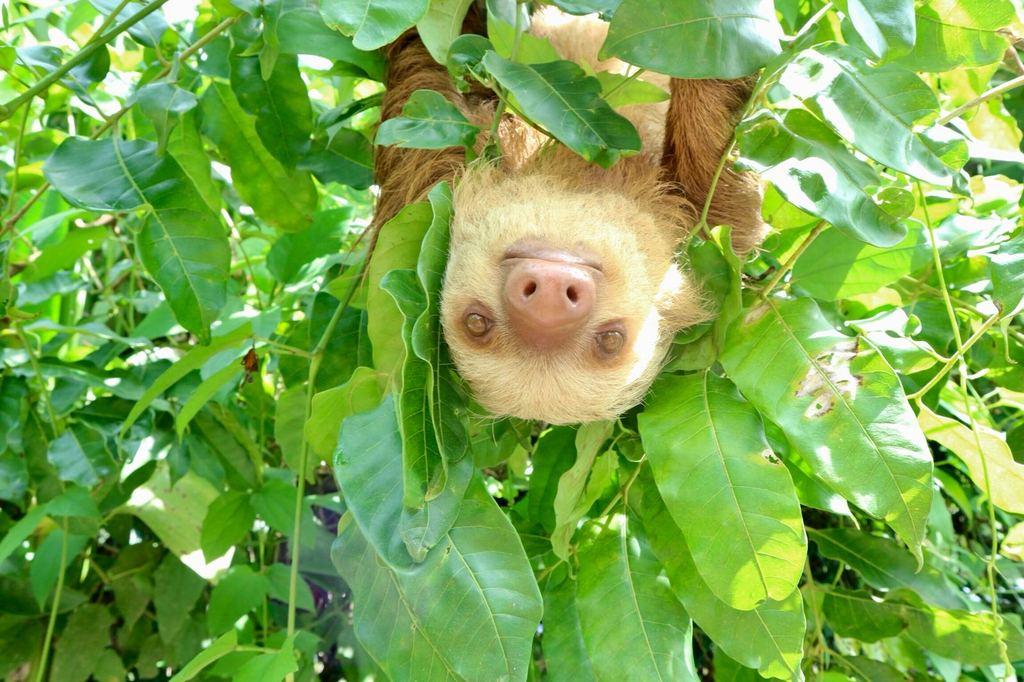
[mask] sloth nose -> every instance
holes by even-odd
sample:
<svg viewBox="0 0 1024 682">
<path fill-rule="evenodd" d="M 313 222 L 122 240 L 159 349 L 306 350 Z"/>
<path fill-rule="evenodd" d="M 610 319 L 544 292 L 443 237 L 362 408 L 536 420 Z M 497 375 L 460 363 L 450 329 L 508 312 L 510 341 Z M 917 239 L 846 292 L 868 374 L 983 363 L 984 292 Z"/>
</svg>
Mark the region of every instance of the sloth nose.
<svg viewBox="0 0 1024 682">
<path fill-rule="evenodd" d="M 596 293 L 596 287 L 593 275 L 587 267 L 576 264 L 526 258 L 516 263 L 507 276 L 504 294 L 510 323 L 516 333 L 525 343 L 540 349 L 549 349 L 563 342 L 582 326 L 592 311 Z"/>
</svg>

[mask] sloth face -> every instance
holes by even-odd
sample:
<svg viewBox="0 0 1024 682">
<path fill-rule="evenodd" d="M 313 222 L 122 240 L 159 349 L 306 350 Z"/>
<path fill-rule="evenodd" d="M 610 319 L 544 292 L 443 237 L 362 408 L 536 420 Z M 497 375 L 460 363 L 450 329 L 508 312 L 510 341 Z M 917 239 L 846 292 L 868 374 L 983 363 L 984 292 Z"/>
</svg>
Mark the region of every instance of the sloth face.
<svg viewBox="0 0 1024 682">
<path fill-rule="evenodd" d="M 591 187 L 577 179 L 566 183 L 563 174 L 519 172 L 508 176 L 487 167 L 469 170 L 457 185 L 450 254 L 443 288 L 441 309 L 443 329 L 457 369 L 472 388 L 475 399 L 492 413 L 555 423 L 573 423 L 612 418 L 639 402 L 659 370 L 672 338 L 679 329 L 705 318 L 699 297 L 673 258 L 682 229 L 664 214 L 646 210 L 636 198 L 603 184 Z"/>
</svg>

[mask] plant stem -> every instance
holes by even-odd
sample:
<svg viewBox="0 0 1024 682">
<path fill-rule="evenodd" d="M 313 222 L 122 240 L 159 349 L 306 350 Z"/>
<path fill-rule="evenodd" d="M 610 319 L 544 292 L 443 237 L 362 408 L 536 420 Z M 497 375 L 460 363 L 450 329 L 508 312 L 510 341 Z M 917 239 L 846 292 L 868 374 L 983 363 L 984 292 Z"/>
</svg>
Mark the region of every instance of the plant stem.
<svg viewBox="0 0 1024 682">
<path fill-rule="evenodd" d="M 93 54 L 123 32 L 160 8 L 167 0 L 154 0 L 154 1 L 112 28 L 108 34 L 101 35 L 88 44 L 75 55 L 53 71 L 49 73 L 23 93 L 0 107 L 0 122 L 10 118 L 17 109 L 56 82 L 74 68 L 88 60 Z"/>
<path fill-rule="evenodd" d="M 939 118 L 936 123 L 938 125 L 944 125 L 982 103 L 999 96 L 1017 87 L 1024 85 L 1024 75 L 1020 75 L 990 89 Z"/>
<path fill-rule="evenodd" d="M 957 320 L 944 275 L 943 267 L 935 236 L 933 227 L 927 207 L 925 196 L 921 183 L 917 180 L 916 186 L 929 237 L 934 266 L 939 283 L 942 296 L 951 325 L 956 344 L 959 349 L 962 345 L 962 340 Z"/>
<path fill-rule="evenodd" d="M 8 200 L 2 212 L 0 212 L 0 218 L 7 215 L 13 208 L 18 189 L 24 135 L 28 119 L 31 112 L 31 106 L 27 106 L 25 110 L 18 132 L 15 143 L 14 156 L 14 161 L 11 185 L 8 194 Z"/>
<path fill-rule="evenodd" d="M 910 395 L 907 399 L 919 399 L 929 392 L 952 368 L 963 360 L 964 355 L 977 341 L 981 339 L 984 335 L 1000 318 L 1000 314 L 997 313 L 986 320 L 978 330 L 963 343 L 957 343 L 957 352 L 945 362 L 944 366 L 940 370 L 924 387 Z M 965 376 L 967 372 L 963 372 Z"/>
<path fill-rule="evenodd" d="M 799 246 L 773 276 L 766 285 L 762 288 L 758 298 L 762 300 L 772 293 L 772 292 L 790 270 L 794 267 L 796 262 L 799 258 L 828 225 L 825 220 L 821 220 L 815 226 Z"/>
<path fill-rule="evenodd" d="M 182 61 L 192 56 L 215 38 L 226 29 L 239 20 L 239 15 L 223 20 L 178 56 L 178 61 Z M 50 183 L 44 182 L 33 195 L 13 216 L 0 226 L 0 235 L 15 225 L 28 211 L 51 187 Z M 112 115 L 103 125 L 90 135 L 89 139 L 95 140 L 114 126 L 122 116 L 130 110 L 134 104 L 134 99 Z M 153 82 L 165 77 L 170 73 L 172 67 L 169 65 L 163 68 L 154 78 Z"/>
<path fill-rule="evenodd" d="M 120 13 L 128 4 L 132 0 L 121 0 L 119 4 L 111 11 L 89 41 L 90 43 L 98 40 L 116 19 Z"/>
<path fill-rule="evenodd" d="M 291 542 L 291 562 L 289 578 L 289 592 L 287 616 L 287 634 L 290 638 L 295 633 L 295 617 L 297 597 L 297 589 L 301 549 L 301 514 L 305 491 L 305 472 L 308 455 L 308 441 L 303 428 L 300 443 L 300 454 L 294 510 L 295 514 Z M 318 375 L 326 347 L 337 325 L 359 286 L 358 283 L 349 293 L 345 301 L 341 302 L 334 312 L 311 354 L 305 402 L 305 416 L 310 414 L 316 379 Z M 360 278 L 366 275 L 369 256 L 361 267 Z M 291 682 L 294 678 L 292 673 L 285 678 Z"/>
<path fill-rule="evenodd" d="M 60 562 L 60 567 L 44 639 L 40 662 L 36 672 L 35 682 L 39 682 L 43 680 L 47 665 L 56 621 L 63 589 L 65 577 L 68 546 L 68 520 L 65 516 L 62 525 L 62 536 Z"/>
</svg>

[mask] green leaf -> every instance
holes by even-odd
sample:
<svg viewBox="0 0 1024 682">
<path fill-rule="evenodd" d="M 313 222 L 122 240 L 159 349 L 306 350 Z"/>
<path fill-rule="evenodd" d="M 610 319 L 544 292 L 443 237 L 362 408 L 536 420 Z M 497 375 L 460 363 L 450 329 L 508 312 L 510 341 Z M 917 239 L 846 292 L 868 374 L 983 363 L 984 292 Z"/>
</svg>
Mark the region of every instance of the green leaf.
<svg viewBox="0 0 1024 682">
<path fill-rule="evenodd" d="M 787 200 L 802 210 L 824 219 L 853 238 L 879 246 L 893 246 L 906 235 L 898 215 L 890 215 L 876 200 L 871 189 L 882 182 L 873 168 L 853 155 L 832 131 L 806 111 L 794 109 L 781 118 L 769 112 L 757 115 L 742 126 L 737 135 L 741 152 L 740 166 L 755 171 L 772 183 Z"/>
<path fill-rule="evenodd" d="M 372 50 L 392 42 L 424 16 L 428 8 L 429 0 L 323 0 L 321 4 L 321 13 L 328 26 L 336 27 L 344 33 L 353 37 L 353 45 L 360 50 Z"/>
<path fill-rule="evenodd" d="M 448 56 L 448 51 L 452 43 L 462 32 L 462 23 L 473 0 L 432 0 L 426 13 L 418 21 L 416 25 L 419 36 L 430 53 L 438 63 L 445 64 Z"/>
<path fill-rule="evenodd" d="M 553 0 L 555 5 L 565 12 L 576 15 L 584 15 L 594 13 L 599 13 L 605 16 L 611 16 L 622 1 L 623 0 Z"/>
<path fill-rule="evenodd" d="M 610 482 L 617 461 L 614 453 L 608 453 L 600 459 L 605 463 L 602 467 L 594 464 L 602 446 L 611 435 L 614 425 L 611 421 L 599 421 L 581 425 L 576 433 L 575 440 L 576 461 L 559 479 L 554 502 L 555 526 L 551 536 L 552 548 L 558 557 L 567 561 L 570 557 L 569 546 L 577 525 Z"/>
<path fill-rule="evenodd" d="M 347 229 L 352 212 L 351 207 L 341 207 L 315 213 L 312 225 L 301 232 L 282 234 L 274 243 L 267 254 L 267 266 L 271 273 L 283 283 L 292 282 L 296 280 L 302 267 L 317 258 L 335 254 L 341 251 L 342 238 Z"/>
<path fill-rule="evenodd" d="M 233 682 L 279 682 L 298 670 L 298 664 L 295 659 L 294 644 L 294 635 L 285 640 L 279 651 L 257 655 L 248 661 L 232 675 Z"/>
<path fill-rule="evenodd" d="M 317 8 L 312 5 L 297 5 L 287 4 L 277 19 L 276 31 L 279 42 L 279 49 L 282 54 L 308 54 L 342 62 L 356 68 L 360 74 L 379 81 L 384 80 L 385 62 L 381 53 L 377 51 L 364 51 L 356 48 L 351 38 L 341 34 L 326 25 Z"/>
<path fill-rule="evenodd" d="M 930 262 L 931 254 L 922 225 L 914 221 L 907 221 L 908 231 L 902 241 L 886 248 L 877 247 L 852 238 L 837 230 L 825 230 L 800 257 L 794 266 L 791 281 L 794 287 L 818 299 L 832 301 L 875 292 L 920 269 Z"/>
<path fill-rule="evenodd" d="M 219 493 L 209 482 L 190 471 L 176 481 L 172 488 L 166 466 L 159 466 L 151 479 L 138 488 L 123 510 L 137 517 L 153 531 L 167 549 L 180 556 L 188 555 L 200 549 L 201 524 L 208 508 Z"/>
<path fill-rule="evenodd" d="M 225 300 L 230 254 L 226 233 L 218 217 L 209 210 L 191 182 L 173 157 L 156 155 L 156 145 L 142 140 L 122 141 L 116 136 L 99 142 L 70 137 L 56 149 L 43 167 L 47 178 L 72 204 L 93 210 L 122 211 L 145 207 L 150 211 L 135 241 L 143 264 L 163 291 L 178 321 L 205 341 L 209 340 L 209 326 L 217 318 Z"/>
<path fill-rule="evenodd" d="M 232 629 L 219 637 L 187 663 L 180 671 L 171 678 L 172 682 L 185 682 L 194 678 L 207 667 L 221 658 L 235 650 L 238 644 L 238 632 Z"/>
<path fill-rule="evenodd" d="M 899 609 L 880 603 L 864 591 L 852 592 L 833 589 L 823 593 L 822 608 L 829 624 L 836 633 L 844 637 L 851 637 L 869 643 L 897 635 L 906 628 L 907 622 L 900 616 Z"/>
<path fill-rule="evenodd" d="M 823 555 L 845 563 L 855 570 L 868 585 L 882 590 L 910 589 L 935 605 L 951 608 L 962 607 L 962 602 L 958 597 L 956 591 L 940 573 L 931 567 L 919 571 L 914 558 L 892 541 L 849 528 L 831 528 L 821 530 L 809 529 L 808 534 Z"/>
<path fill-rule="evenodd" d="M 404 342 L 400 334 L 396 334 L 395 330 L 401 329 L 404 317 L 390 294 L 380 287 L 383 278 L 390 270 L 415 268 L 422 240 L 431 223 L 432 213 L 430 206 L 424 202 L 406 206 L 396 216 L 381 227 L 368 269 L 367 307 L 369 314 L 367 327 L 373 351 L 373 367 L 389 376 L 400 373 L 405 352 Z"/>
<path fill-rule="evenodd" d="M 781 52 L 780 41 L 783 32 L 776 19 L 773 3 L 760 0 L 623 0 L 612 18 L 607 38 L 599 53 L 602 59 L 615 56 L 638 66 L 679 78 L 737 78 L 751 74 Z"/>
<path fill-rule="evenodd" d="M 351 415 L 370 410 L 379 404 L 382 397 L 380 382 L 381 377 L 375 370 L 365 367 L 359 367 L 345 384 L 313 395 L 311 413 L 305 425 L 306 438 L 313 452 L 322 458 L 329 459 L 337 443 L 339 430 L 344 419 Z"/>
<path fill-rule="evenodd" d="M 702 578 L 680 530 L 657 492 L 650 477 L 642 476 L 637 489 L 642 490 L 641 511 L 643 524 L 655 553 L 664 567 L 673 591 L 683 604 L 687 612 L 708 636 L 731 657 L 748 667 L 759 670 L 765 677 L 797 678 L 801 663 L 805 623 L 802 598 L 796 589 L 781 600 L 766 600 L 751 610 L 737 610 L 718 598 Z"/>
<path fill-rule="evenodd" d="M 49 533 L 36 549 L 34 556 L 30 565 L 29 575 L 33 594 L 41 609 L 45 608 L 49 596 L 57 582 L 59 573 L 67 568 L 84 548 L 90 538 L 83 535 L 69 534 L 67 538 L 66 554 L 62 564 L 61 557 L 65 533 L 59 528 Z"/>
<path fill-rule="evenodd" d="M 168 82 L 156 82 L 147 84 L 138 90 L 135 97 L 137 105 L 144 115 L 151 120 L 157 133 L 158 145 L 157 154 L 162 153 L 166 145 L 169 134 L 178 123 L 182 115 L 193 109 L 198 105 L 198 101 L 193 93 Z"/>
<path fill-rule="evenodd" d="M 178 124 L 174 126 L 168 137 L 166 150 L 178 163 L 183 171 L 190 179 L 210 210 L 217 213 L 221 210 L 222 202 L 220 190 L 214 182 L 212 177 L 210 160 L 203 145 L 203 141 L 199 133 L 199 125 L 197 121 L 197 109 L 184 114 Z"/>
<path fill-rule="evenodd" d="M 897 377 L 877 351 L 835 331 L 812 300 L 768 299 L 739 318 L 730 328 L 721 361 L 731 379 L 762 414 L 782 428 L 792 446 L 828 485 L 871 515 L 888 523 L 919 558 L 931 499 L 932 460 L 928 449 Z"/>
<path fill-rule="evenodd" d="M 637 534 L 632 523 L 628 534 L 624 517 L 617 517 L 609 528 L 593 527 L 591 537 L 578 551 L 579 569 L 577 589 L 577 604 L 583 635 L 596 679 L 697 680 L 691 645 L 692 624 L 685 610 L 659 575 L 661 568 L 643 536 Z"/>
<path fill-rule="evenodd" d="M 0 562 L 5 561 L 16 550 L 34 533 L 36 528 L 47 514 L 47 504 L 42 504 L 31 508 L 22 518 L 5 530 L 5 534 L 0 540 Z"/>
<path fill-rule="evenodd" d="M 146 16 L 142 20 L 128 28 L 128 32 L 135 40 L 149 48 L 153 48 L 160 44 L 165 34 L 171 29 L 163 13 L 159 10 Z M 122 7 L 115 18 L 119 22 L 124 21 L 142 9 L 144 5 L 141 0 L 132 0 L 127 5 Z M 104 16 L 108 16 L 122 4 L 118 0 L 88 0 Z"/>
<path fill-rule="evenodd" d="M 976 424 L 973 430 L 956 420 L 938 415 L 922 404 L 918 419 L 928 439 L 938 443 L 961 459 L 967 466 L 971 479 L 991 500 L 994 505 L 1011 513 L 1024 515 L 1024 464 L 1017 462 L 1006 442 L 1005 435 L 982 424 Z"/>
<path fill-rule="evenodd" d="M 616 113 L 600 98 L 601 84 L 597 79 L 586 75 L 580 67 L 566 60 L 530 65 L 513 62 L 501 57 L 495 52 L 487 52 L 483 62 L 488 72 L 515 97 L 518 108 L 531 120 L 542 126 L 561 142 L 587 160 L 608 168 L 622 156 L 640 151 L 641 143 L 635 128 L 628 120 Z"/>
<path fill-rule="evenodd" d="M 135 421 L 156 398 L 190 372 L 201 367 L 216 354 L 229 348 L 240 346 L 244 342 L 254 333 L 250 321 L 243 324 L 214 336 L 209 345 L 194 347 L 185 354 L 154 380 L 135 404 L 122 425 L 120 433 L 123 437 Z"/>
<path fill-rule="evenodd" d="M 538 523 L 550 533 L 554 531 L 556 521 L 554 502 L 562 476 L 573 464 L 576 457 L 575 442 L 576 428 L 563 426 L 555 426 L 544 430 L 539 436 L 532 453 L 533 468 L 530 478 L 530 489 L 527 497 L 529 517 L 533 522 Z"/>
<path fill-rule="evenodd" d="M 898 61 L 904 66 L 919 71 L 944 72 L 960 67 L 982 66 L 1000 61 L 1008 45 L 1007 38 L 999 32 L 1015 20 L 1014 8 L 1010 0 L 927 0 L 916 12 L 916 27 L 917 39 L 914 50 Z"/>
<path fill-rule="evenodd" d="M 577 581 L 563 576 L 563 580 L 557 584 L 550 578 L 543 591 L 544 606 L 543 611 L 543 634 L 542 643 L 544 659 L 548 678 L 553 682 L 597 682 L 586 648 L 579 617 L 576 589 Z"/>
<path fill-rule="evenodd" d="M 49 679 L 56 682 L 88 679 L 99 662 L 104 650 L 110 643 L 110 629 L 115 621 L 107 606 L 98 604 L 83 604 L 71 613 L 56 644 L 51 672 Z"/>
<path fill-rule="evenodd" d="M 608 105 L 615 109 L 628 105 L 656 103 L 669 100 L 669 93 L 661 87 L 653 83 L 637 78 L 633 78 L 609 71 L 599 71 L 595 75 L 602 87 L 602 95 Z"/>
<path fill-rule="evenodd" d="M 864 56 L 852 48 L 835 43 L 827 43 L 801 52 L 782 74 L 780 83 L 822 117 L 829 126 L 852 145 L 878 162 L 930 183 L 948 184 L 954 171 L 958 170 L 967 160 L 966 142 L 959 135 L 944 127 L 934 126 L 918 131 L 918 128 L 930 123 L 938 113 L 938 102 L 934 92 L 912 71 L 893 65 L 870 65 Z"/>
<path fill-rule="evenodd" d="M 115 473 L 116 464 L 108 448 L 105 436 L 100 432 L 83 424 L 73 424 L 59 437 L 50 443 L 46 458 L 55 468 L 60 479 L 78 484 L 84 487 L 90 487 Z"/>
<path fill-rule="evenodd" d="M 211 634 L 220 635 L 228 631 L 240 617 L 251 611 L 261 604 L 269 591 L 270 587 L 269 579 L 264 575 L 256 573 L 248 565 L 235 565 L 220 580 L 212 590 L 207 613 L 207 621 Z"/>
<path fill-rule="evenodd" d="M 916 26 L 913 0 L 846 0 L 846 14 L 865 45 L 879 58 L 892 57 L 908 52 L 914 45 L 916 40 Z"/>
<path fill-rule="evenodd" d="M 1006 315 L 1012 315 L 1018 312 L 1024 299 L 1024 236 L 1000 244 L 997 251 L 989 256 L 989 267 L 992 281 L 993 295 L 1002 306 L 1002 312 Z"/>
<path fill-rule="evenodd" d="M 268 79 L 262 77 L 259 58 L 231 55 L 231 87 L 241 108 L 255 117 L 255 130 L 264 147 L 287 169 L 292 169 L 308 150 L 313 126 L 312 112 L 307 87 L 299 71 L 298 60 L 294 55 L 278 55 Z"/>
<path fill-rule="evenodd" d="M 541 615 L 541 597 L 516 531 L 477 479 L 472 482 L 453 525 L 420 563 L 414 563 L 396 530 L 403 515 L 401 485 L 401 446 L 395 421 L 393 401 L 388 397 L 375 411 L 346 418 L 338 448 L 334 469 L 350 511 L 342 521 L 331 558 L 354 593 L 356 636 L 390 679 L 405 679 L 433 671 L 430 679 L 498 679 L 525 680 L 531 654 L 532 639 Z"/>
<path fill-rule="evenodd" d="M 309 226 L 317 201 L 317 193 L 309 173 L 288 170 L 267 151 L 257 133 L 254 119 L 242 109 L 230 88 L 225 84 L 215 82 L 209 86 L 201 99 L 202 131 L 222 152 L 231 168 L 234 187 L 243 201 L 250 205 L 258 216 L 272 225 L 284 231 L 297 232 Z"/>
<path fill-rule="evenodd" d="M 373 182 L 373 152 L 371 144 L 361 132 L 347 128 L 339 128 L 328 139 L 319 137 L 314 140 L 309 151 L 304 158 L 300 159 L 297 166 L 301 170 L 309 170 L 322 183 L 336 182 L 357 189 L 367 189 Z"/>
<path fill-rule="evenodd" d="M 206 582 L 197 575 L 173 554 L 168 553 L 153 573 L 153 603 L 157 617 L 157 625 L 161 639 L 166 643 L 173 643 L 190 619 L 190 612 L 206 587 Z"/>
<path fill-rule="evenodd" d="M 231 362 L 204 379 L 183 404 L 175 417 L 175 432 L 180 440 L 183 437 L 191 421 L 207 403 L 209 403 L 224 386 L 238 382 L 244 371 L 240 362 Z"/>
<path fill-rule="evenodd" d="M 711 591 L 729 607 L 748 611 L 768 599 L 781 600 L 795 591 L 805 564 L 806 546 L 798 499 L 788 470 L 773 454 L 767 442 L 761 420 L 754 408 L 740 397 L 733 384 L 706 371 L 695 375 L 665 377 L 654 386 L 645 411 L 638 417 L 639 429 L 656 481 L 669 512 L 683 532 L 698 572 Z"/>
<path fill-rule="evenodd" d="M 247 537 L 255 519 L 255 513 L 250 503 L 248 494 L 236 491 L 228 491 L 215 499 L 209 507 L 202 523 L 201 546 L 208 563 L 224 555 L 231 547 L 242 542 Z"/>
<path fill-rule="evenodd" d="M 374 144 L 386 146 L 392 145 L 402 148 L 442 149 L 447 147 L 461 145 L 471 147 L 480 129 L 468 122 L 459 109 L 440 93 L 430 90 L 420 90 L 413 92 L 403 107 L 401 116 L 385 120 L 378 129 Z"/>
</svg>

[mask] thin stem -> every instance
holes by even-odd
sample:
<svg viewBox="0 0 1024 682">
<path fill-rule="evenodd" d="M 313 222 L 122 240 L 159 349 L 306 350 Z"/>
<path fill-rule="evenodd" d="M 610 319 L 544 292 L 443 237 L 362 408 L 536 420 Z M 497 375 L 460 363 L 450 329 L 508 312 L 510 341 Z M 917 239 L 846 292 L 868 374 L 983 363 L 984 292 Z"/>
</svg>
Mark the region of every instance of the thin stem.
<svg viewBox="0 0 1024 682">
<path fill-rule="evenodd" d="M 1017 87 L 1024 85 L 1024 75 L 1020 75 L 992 88 L 972 99 L 948 113 L 944 115 L 937 120 L 937 125 L 944 125 L 982 103 L 999 96 Z"/>
<path fill-rule="evenodd" d="M 794 36 L 791 42 L 796 42 L 797 41 L 806 35 L 814 28 L 833 6 L 831 1 L 826 3 L 814 14 L 808 20 Z"/>
<path fill-rule="evenodd" d="M 39 682 L 43 680 L 46 669 L 61 598 L 65 579 L 66 566 L 68 547 L 68 520 L 65 516 L 62 523 L 62 531 L 60 563 L 60 567 L 44 639 L 40 662 L 36 672 L 35 682 Z"/>
<path fill-rule="evenodd" d="M 821 220 L 815 226 L 799 246 L 773 276 L 765 286 L 761 290 L 758 298 L 762 300 L 772 293 L 772 292 L 790 270 L 794 267 L 796 262 L 800 257 L 828 225 L 827 221 Z"/>
<path fill-rule="evenodd" d="M 0 215 L 0 217 L 4 216 L 12 210 L 16 199 L 20 174 L 21 161 L 24 135 L 31 110 L 31 106 L 25 107 L 25 109 L 15 142 L 13 175 L 7 201 L 3 211 Z"/>
<path fill-rule="evenodd" d="M 213 40 L 226 29 L 239 20 L 239 15 L 223 20 L 178 56 L 178 62 L 183 61 L 193 55 Z M 15 225 L 28 211 L 51 187 L 50 183 L 46 182 L 40 186 L 29 200 L 8 220 L 0 226 L 0 235 Z M 122 116 L 134 106 L 134 99 L 112 115 L 103 125 L 90 135 L 89 139 L 95 140 L 114 126 Z M 153 81 L 166 77 L 170 73 L 172 66 L 168 65 L 158 72 Z"/>
<path fill-rule="evenodd" d="M 966 411 L 971 431 L 982 467 L 990 532 L 990 551 L 986 561 L 986 578 L 988 583 L 991 613 L 993 618 L 994 634 L 1004 666 L 1004 672 L 1008 673 L 1013 670 L 1008 655 L 1007 645 L 1002 633 L 1003 618 L 999 610 L 996 583 L 996 564 L 999 554 L 997 526 L 994 502 L 993 504 L 989 469 L 972 410 L 968 404 Z M 960 382 L 965 402 L 970 402 L 967 373 L 961 371 Z"/>
<path fill-rule="evenodd" d="M 115 26 L 109 33 L 98 37 L 83 48 L 75 55 L 60 66 L 42 78 L 25 92 L 0 107 L 0 122 L 11 117 L 15 111 L 38 94 L 46 90 L 49 86 L 58 81 L 71 70 L 88 60 L 95 52 L 113 40 L 118 35 L 139 22 L 165 4 L 169 0 L 155 0 L 153 2 Z"/>
<path fill-rule="evenodd" d="M 301 549 L 301 519 L 302 505 L 305 495 L 305 473 L 309 447 L 304 428 L 300 440 L 300 453 L 294 509 L 295 516 L 291 541 L 292 545 L 287 616 L 287 634 L 290 638 L 295 633 L 295 621 L 297 598 L 297 589 Z M 357 284 L 349 293 L 345 301 L 341 302 L 334 312 L 312 352 L 307 380 L 307 389 L 305 399 L 305 415 L 310 413 L 316 380 L 319 373 L 325 350 L 334 330 L 351 301 L 359 285 Z M 365 277 L 367 270 L 368 257 L 361 268 L 360 277 Z M 294 676 L 290 673 L 286 679 L 293 680 Z"/>
<path fill-rule="evenodd" d="M 939 283 L 942 296 L 951 325 L 956 344 L 958 348 L 962 346 L 962 340 L 957 320 L 946 282 L 942 263 L 933 227 L 928 210 L 924 193 L 921 183 L 917 180 L 916 186 L 929 237 L 934 266 Z"/>
<path fill-rule="evenodd" d="M 20 324 L 16 323 L 14 327 L 15 332 L 24 347 L 27 354 L 34 373 L 39 384 L 41 399 L 47 411 L 50 421 L 51 430 L 54 436 L 59 434 L 58 422 L 55 411 L 50 400 L 50 392 L 43 376 L 36 357 L 34 348 L 29 342 L 28 337 Z"/>
<path fill-rule="evenodd" d="M 120 13 L 128 4 L 132 0 L 122 0 L 108 15 L 92 37 L 89 42 L 97 41 L 116 19 Z"/>
<path fill-rule="evenodd" d="M 709 186 L 707 194 L 701 213 L 697 229 L 708 229 L 707 219 L 715 192 L 725 167 L 735 147 L 736 143 L 735 132 L 730 139 L 729 143 L 721 156 Z"/>
<path fill-rule="evenodd" d="M 984 335 L 1000 318 L 1000 313 L 997 313 L 986 320 L 978 330 L 963 343 L 957 343 L 957 351 L 953 356 L 948 359 L 940 370 L 926 385 L 919 390 L 907 397 L 910 399 L 919 399 L 929 392 L 935 385 L 939 383 L 951 369 L 963 360 L 965 354 L 977 341 L 981 339 Z"/>
</svg>

